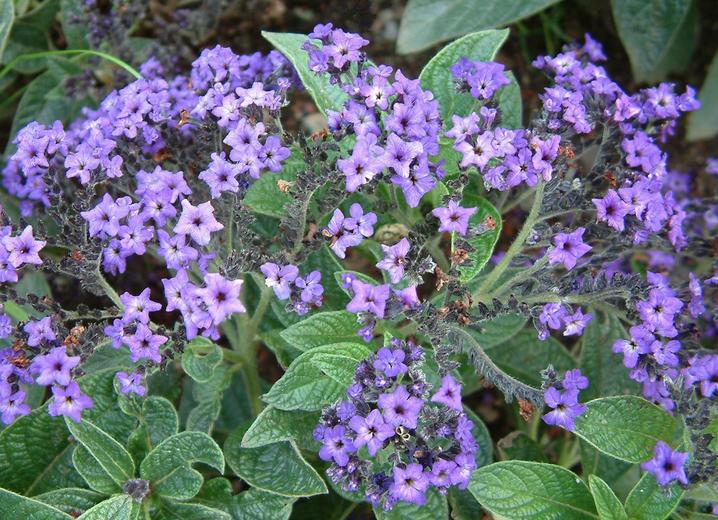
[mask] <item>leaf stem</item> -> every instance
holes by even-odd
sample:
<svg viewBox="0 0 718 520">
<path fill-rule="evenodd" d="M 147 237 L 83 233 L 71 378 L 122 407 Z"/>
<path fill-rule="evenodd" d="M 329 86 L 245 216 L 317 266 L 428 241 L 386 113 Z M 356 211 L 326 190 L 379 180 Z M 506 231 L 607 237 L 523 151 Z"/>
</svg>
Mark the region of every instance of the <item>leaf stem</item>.
<svg viewBox="0 0 718 520">
<path fill-rule="evenodd" d="M 7 74 L 20 62 L 35 59 L 47 57 L 71 55 L 93 55 L 104 59 L 120 67 L 132 75 L 135 79 L 139 79 L 141 76 L 139 72 L 127 63 L 109 54 L 103 52 L 87 49 L 70 49 L 66 50 L 59 50 L 22 54 L 9 61 L 6 66 L 0 70 L 0 79 Z"/>
</svg>

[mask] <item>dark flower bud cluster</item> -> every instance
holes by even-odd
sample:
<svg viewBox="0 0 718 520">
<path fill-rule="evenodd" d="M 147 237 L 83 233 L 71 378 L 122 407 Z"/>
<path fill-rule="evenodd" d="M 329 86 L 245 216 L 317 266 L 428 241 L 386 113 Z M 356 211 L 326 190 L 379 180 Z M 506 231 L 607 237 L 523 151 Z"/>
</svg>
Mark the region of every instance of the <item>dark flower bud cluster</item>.
<svg viewBox="0 0 718 520">
<path fill-rule="evenodd" d="M 444 376 L 438 389 L 433 393 L 423 369 L 424 350 L 412 342 L 393 338 L 375 354 L 371 354 L 357 365 L 353 383 L 347 390 L 347 399 L 325 409 L 314 435 L 322 445 L 319 456 L 331 464 L 326 474 L 347 492 L 362 491 L 369 502 L 388 511 L 399 501 L 422 505 L 426 502 L 426 493 L 432 487 L 445 494 L 452 485 L 465 490 L 476 466 L 476 455 L 479 448 L 471 432 L 473 424 L 463 411 L 461 400 L 461 385 L 449 374 Z"/>
</svg>

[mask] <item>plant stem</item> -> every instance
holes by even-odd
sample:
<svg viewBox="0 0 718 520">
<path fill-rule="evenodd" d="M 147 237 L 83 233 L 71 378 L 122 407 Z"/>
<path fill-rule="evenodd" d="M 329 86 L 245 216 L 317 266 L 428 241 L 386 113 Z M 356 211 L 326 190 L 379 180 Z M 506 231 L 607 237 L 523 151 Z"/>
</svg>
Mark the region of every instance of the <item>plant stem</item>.
<svg viewBox="0 0 718 520">
<path fill-rule="evenodd" d="M 527 297 L 522 299 L 523 302 L 529 304 L 554 302 L 561 303 L 588 304 L 592 304 L 599 301 L 614 297 L 625 297 L 627 294 L 627 289 L 623 288 L 613 288 L 588 294 L 564 295 L 552 292 L 546 292 Z"/>
<path fill-rule="evenodd" d="M 6 66 L 0 70 L 0 79 L 7 74 L 20 62 L 34 59 L 57 56 L 72 55 L 93 55 L 104 59 L 122 68 L 132 75 L 134 78 L 138 79 L 141 77 L 140 73 L 128 64 L 121 60 L 111 55 L 98 51 L 86 49 L 71 49 L 67 50 L 59 50 L 22 54 L 9 61 Z"/>
<path fill-rule="evenodd" d="M 532 206 L 529 214 L 521 230 L 504 257 L 501 261 L 491 272 L 477 290 L 474 294 L 477 296 L 488 291 L 510 265 L 511 261 L 522 249 L 525 242 L 533 228 L 538 218 L 543 200 L 545 184 L 541 179 L 537 185 Z"/>
<path fill-rule="evenodd" d="M 548 255 L 544 255 L 541 259 L 536 262 L 530 267 L 521 271 L 498 287 L 498 288 L 491 292 L 489 299 L 497 298 L 519 283 L 531 277 L 534 273 L 542 268 L 548 261 Z"/>
<path fill-rule="evenodd" d="M 98 266 L 97 275 L 97 279 L 99 283 L 102 287 L 105 293 L 112 301 L 118 308 L 123 309 L 124 307 L 121 301 L 119 296 L 112 286 L 109 284 L 102 274 Z"/>
</svg>

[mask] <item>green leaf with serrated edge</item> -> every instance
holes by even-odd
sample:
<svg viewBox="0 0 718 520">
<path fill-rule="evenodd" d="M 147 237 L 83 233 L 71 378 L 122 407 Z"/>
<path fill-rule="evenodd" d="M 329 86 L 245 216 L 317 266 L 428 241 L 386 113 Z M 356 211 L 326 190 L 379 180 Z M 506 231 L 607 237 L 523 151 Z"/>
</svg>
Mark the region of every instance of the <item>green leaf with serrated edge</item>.
<svg viewBox="0 0 718 520">
<path fill-rule="evenodd" d="M 195 496 L 201 487 L 203 480 L 203 475 L 191 467 L 193 463 L 203 463 L 223 473 L 225 463 L 222 451 L 212 438 L 201 432 L 182 432 L 166 439 L 151 451 L 140 465 L 140 474 L 143 479 L 149 480 L 154 491 L 162 497 L 180 500 L 187 500 Z"/>
<path fill-rule="evenodd" d="M 122 445 L 101 429 L 87 419 L 83 419 L 80 423 L 76 423 L 70 419 L 66 419 L 66 424 L 70 432 L 75 438 L 92 456 L 99 465 L 117 485 L 119 489 L 128 480 L 134 476 L 135 466 L 131 455 Z"/>
<path fill-rule="evenodd" d="M 718 53 L 717 51 L 712 60 L 703 84 L 700 89 L 698 96 L 701 105 L 698 111 L 692 113 L 688 116 L 687 133 L 687 139 L 691 141 L 711 138 L 718 133 Z"/>
<path fill-rule="evenodd" d="M 369 352 L 364 345 L 357 343 L 338 343 L 313 348 L 299 356 L 290 366 L 286 372 L 262 398 L 265 402 L 284 410 L 303 410 L 310 411 L 319 410 L 325 406 L 339 399 L 345 394 L 346 386 L 338 383 L 334 380 L 322 374 L 321 370 L 312 364 L 313 356 L 324 353 L 345 355 L 359 361 L 365 358 Z"/>
<path fill-rule="evenodd" d="M 453 113 L 464 117 L 471 112 L 475 100 L 469 93 L 461 94 L 456 91 L 455 82 L 450 67 L 465 56 L 471 60 L 486 61 L 492 61 L 498 50 L 507 38 L 509 33 L 508 29 L 490 30 L 472 33 L 462 37 L 444 47 L 426 64 L 419 77 L 422 88 L 431 91 L 438 102 L 442 119 L 449 122 Z"/>
<path fill-rule="evenodd" d="M 128 441 L 128 447 L 138 461 L 142 461 L 149 451 L 166 439 L 177 433 L 178 429 L 178 418 L 177 413 L 172 403 L 163 397 L 155 396 L 149 396 L 144 400 L 139 418 L 140 422 L 137 428 L 131 435 Z"/>
<path fill-rule="evenodd" d="M 289 195 L 278 187 L 278 181 L 293 182 L 296 178 L 297 173 L 307 167 L 299 150 L 292 149 L 292 153 L 282 165 L 281 171 L 277 173 L 268 173 L 263 175 L 258 179 L 254 181 L 247 191 L 242 201 L 252 212 L 281 219 L 286 216 L 286 206 L 291 200 Z"/>
<path fill-rule="evenodd" d="M 176 502 L 172 501 L 163 501 L 160 510 L 156 512 L 152 519 L 157 520 L 178 520 L 182 519 L 195 520 L 232 520 L 232 516 L 228 513 L 212 507 L 201 504 Z"/>
<path fill-rule="evenodd" d="M 85 482 L 73 468 L 71 460 L 74 444 L 70 444 L 68 439 L 70 435 L 62 418 L 48 416 L 46 404 L 34 410 L 28 415 L 19 418 L 0 433 L 0 486 L 29 496 L 64 487 L 83 487 Z M 115 368 L 79 378 L 79 384 L 83 392 L 93 397 L 94 407 L 83 412 L 83 416 L 111 434 L 120 442 L 125 442 L 134 424 L 134 420 L 123 413 L 117 405 L 113 388 Z"/>
<path fill-rule="evenodd" d="M 15 13 L 14 10 L 14 4 L 13 0 L 0 0 L 0 63 L 3 63 L 3 55 L 13 25 Z"/>
<path fill-rule="evenodd" d="M 287 328 L 281 333 L 281 337 L 295 348 L 305 351 L 323 345 L 345 342 L 359 342 L 363 340 L 356 334 L 360 327 L 357 321 L 357 316 L 345 311 L 329 311 L 315 314 Z"/>
<path fill-rule="evenodd" d="M 468 488 L 482 506 L 494 514 L 507 519 L 550 519 L 569 518 L 573 520 L 597 519 L 593 500 L 586 485 L 572 472 L 559 466 L 534 462 L 518 461 L 504 461 L 477 469 Z"/>
<path fill-rule="evenodd" d="M 8 519 L 37 520 L 72 520 L 73 517 L 62 511 L 49 505 L 31 498 L 25 497 L 4 489 L 0 488 L 0 510 Z"/>
<path fill-rule="evenodd" d="M 669 72 L 678 71 L 688 63 L 693 49 L 693 4 L 692 0 L 611 0 L 612 10 L 618 33 L 630 59 L 634 76 L 638 81 L 647 82 L 659 81 Z"/>
<path fill-rule="evenodd" d="M 194 338 L 186 347 L 182 355 L 181 362 L 182 367 L 185 372 L 196 381 L 201 383 L 206 382 L 210 379 L 215 368 L 222 362 L 223 356 L 222 348 L 205 338 Z"/>
<path fill-rule="evenodd" d="M 81 520 L 129 520 L 132 518 L 133 502 L 131 497 L 123 494 L 108 499 L 96 505 L 84 513 L 78 518 Z"/>
<path fill-rule="evenodd" d="M 609 484 L 612 489 L 621 500 L 624 500 L 640 478 L 640 471 L 639 466 L 615 459 L 601 452 L 585 441 L 579 440 L 580 446 L 581 466 L 584 480 L 590 475 L 596 475 Z"/>
<path fill-rule="evenodd" d="M 614 342 L 618 339 L 628 337 L 628 334 L 617 317 L 594 311 L 594 317 L 589 323 L 581 338 L 581 351 L 579 365 L 582 371 L 589 379 L 589 387 L 582 391 L 581 400 L 588 400 L 603 396 L 634 394 L 638 393 L 640 386 L 628 377 L 628 372 L 623 365 L 621 356 L 613 353 L 612 348 Z"/>
<path fill-rule="evenodd" d="M 465 193 L 462 202 L 462 206 L 476 208 L 478 210 L 470 217 L 469 228 L 476 226 L 484 230 L 478 234 L 467 239 L 452 234 L 452 252 L 459 247 L 463 247 L 464 242 L 469 243 L 469 260 L 457 267 L 459 274 L 459 279 L 462 283 L 466 283 L 479 274 L 491 257 L 502 228 L 502 217 L 488 200 Z M 488 223 L 492 219 L 493 225 Z"/>
<path fill-rule="evenodd" d="M 254 448 L 241 448 L 241 442 L 243 434 L 242 429 L 236 429 L 228 438 L 224 446 L 227 463 L 234 473 L 255 488 L 288 497 L 302 497 L 311 496 L 328 492 L 326 485 L 315 469 L 304 460 L 293 441 L 281 442 Z"/>
<path fill-rule="evenodd" d="M 291 62 L 298 74 L 307 92 L 311 95 L 320 111 L 325 114 L 327 110 L 340 111 L 348 97 L 339 87 L 330 83 L 327 74 L 318 75 L 311 71 L 308 66 L 309 59 L 308 53 L 301 48 L 304 42 L 308 39 L 306 35 L 289 33 L 275 33 L 262 31 L 262 36 L 266 39 Z"/>
<path fill-rule="evenodd" d="M 72 463 L 76 471 L 81 475 L 83 479 L 90 488 L 106 495 L 110 495 L 119 491 L 120 487 L 97 462 L 84 446 L 78 444 L 72 452 Z"/>
<path fill-rule="evenodd" d="M 503 460 L 522 460 L 538 462 L 547 462 L 549 461 L 538 443 L 532 439 L 524 432 L 515 431 L 498 441 L 497 446 Z"/>
<path fill-rule="evenodd" d="M 620 501 L 610 487 L 601 479 L 593 475 L 589 475 L 589 487 L 594 500 L 600 520 L 628 520 L 626 512 Z"/>
<path fill-rule="evenodd" d="M 507 26 L 514 22 L 532 15 L 561 0 L 483 0 L 479 2 L 472 0 L 409 0 L 403 12 L 397 42 L 397 51 L 401 54 L 405 54 L 420 51 L 433 45 L 471 32 Z"/>
<path fill-rule="evenodd" d="M 662 520 L 670 516 L 670 515 L 678 505 L 683 494 L 683 490 L 676 484 L 670 485 L 667 489 L 658 484 L 654 475 L 650 473 L 645 473 L 628 496 L 625 503 L 625 509 L 628 516 L 629 520 Z"/>
<path fill-rule="evenodd" d="M 324 244 L 320 249 L 310 254 L 308 258 L 301 264 L 300 269 L 301 273 L 309 273 L 317 269 L 322 275 L 322 284 L 324 288 L 322 310 L 326 310 L 344 309 L 349 300 L 346 293 L 342 287 L 340 281 L 336 280 L 335 273 L 343 270 L 343 266 L 339 262 L 335 254 Z"/>
<path fill-rule="evenodd" d="M 231 510 L 233 516 L 235 520 L 288 520 L 291 514 L 294 499 L 266 492 L 255 488 L 252 488 L 237 495 L 235 503 Z"/>
<path fill-rule="evenodd" d="M 601 451 L 615 458 L 635 463 L 642 462 L 652 458 L 655 445 L 659 440 L 671 444 L 678 429 L 677 420 L 659 407 L 637 396 L 618 396 L 596 399 L 586 403 L 587 411 L 577 419 L 574 434 L 585 440 Z"/>
<path fill-rule="evenodd" d="M 386 512 L 380 508 L 374 507 L 373 510 L 377 520 L 448 520 L 448 506 L 446 497 L 431 488 L 426 494 L 426 504 L 420 506 L 401 501 L 396 504 L 391 511 Z"/>
<path fill-rule="evenodd" d="M 319 412 L 287 411 L 278 409 L 270 405 L 259 414 L 242 438 L 241 444 L 242 448 L 253 448 L 288 440 L 295 440 L 299 446 L 306 450 L 317 446 L 312 436 L 313 431 L 319 420 Z"/>
<path fill-rule="evenodd" d="M 540 372 L 545 369 L 548 365 L 552 365 L 560 373 L 575 368 L 575 361 L 568 351 L 552 336 L 541 342 L 537 337 L 536 331 L 532 329 L 524 329 L 507 341 L 485 349 L 488 356 L 505 372 L 528 384 L 537 387 L 541 386 L 541 379 Z"/>
<path fill-rule="evenodd" d="M 62 488 L 35 496 L 34 499 L 44 503 L 71 515 L 77 516 L 88 510 L 105 499 L 106 495 L 82 488 Z"/>
</svg>

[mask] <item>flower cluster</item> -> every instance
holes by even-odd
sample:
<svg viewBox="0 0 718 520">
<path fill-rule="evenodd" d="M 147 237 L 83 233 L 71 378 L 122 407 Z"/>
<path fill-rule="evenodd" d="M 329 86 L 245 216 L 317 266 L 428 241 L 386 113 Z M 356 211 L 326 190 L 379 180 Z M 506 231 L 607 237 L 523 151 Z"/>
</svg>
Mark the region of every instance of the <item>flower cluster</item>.
<svg viewBox="0 0 718 520">
<path fill-rule="evenodd" d="M 473 97 L 479 100 L 490 100 L 500 88 L 511 83 L 504 73 L 504 65 L 496 62 L 486 62 L 472 61 L 463 56 L 459 61 L 451 66 L 451 72 L 458 84 L 457 91 L 469 91 Z"/>
<path fill-rule="evenodd" d="M 377 221 L 377 217 L 375 213 L 371 212 L 365 213 L 361 205 L 357 203 L 353 203 L 349 210 L 350 217 L 345 217 L 344 213 L 339 209 L 335 209 L 333 214 L 322 234 L 331 241 L 330 247 L 339 258 L 345 258 L 347 249 L 359 245 L 366 238 L 371 237 L 374 233 L 374 226 Z"/>
<path fill-rule="evenodd" d="M 280 301 L 290 300 L 292 310 L 301 316 L 307 313 L 313 307 L 320 307 L 322 304 L 324 289 L 321 283 L 321 272 L 316 270 L 303 277 L 299 277 L 299 270 L 297 266 L 290 264 L 281 266 L 268 261 L 259 267 L 265 278 L 265 284 L 273 289 L 275 295 Z"/>
<path fill-rule="evenodd" d="M 412 342 L 393 338 L 389 344 L 358 364 L 352 385 L 347 390 L 348 399 L 325 409 L 314 436 L 322 445 L 319 457 L 332 463 L 326 473 L 346 491 L 363 491 L 368 501 L 387 510 L 400 501 L 423 505 L 426 501 L 426 492 L 432 487 L 445 494 L 452 485 L 465 489 L 476 466 L 476 455 L 479 448 L 471 432 L 474 425 L 463 411 L 461 400 L 461 385 L 449 374 L 444 376 L 438 389 L 433 394 L 422 369 L 423 350 Z"/>
<path fill-rule="evenodd" d="M 578 399 L 580 391 L 588 387 L 589 382 L 579 369 L 573 369 L 566 372 L 560 382 L 556 380 L 552 370 L 548 369 L 546 388 L 544 394 L 545 402 L 552 410 L 543 416 L 543 421 L 547 424 L 561 427 L 569 431 L 573 431 L 575 424 L 575 419 L 585 413 L 588 408 L 584 405 L 580 404 Z"/>
</svg>

